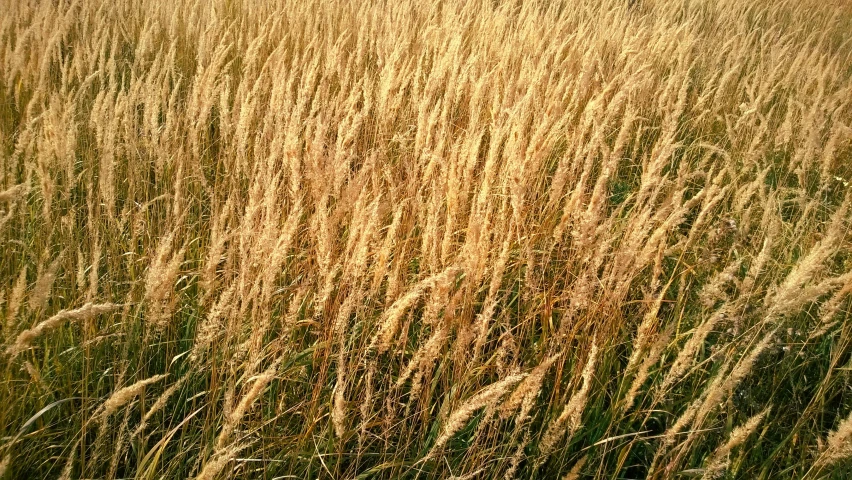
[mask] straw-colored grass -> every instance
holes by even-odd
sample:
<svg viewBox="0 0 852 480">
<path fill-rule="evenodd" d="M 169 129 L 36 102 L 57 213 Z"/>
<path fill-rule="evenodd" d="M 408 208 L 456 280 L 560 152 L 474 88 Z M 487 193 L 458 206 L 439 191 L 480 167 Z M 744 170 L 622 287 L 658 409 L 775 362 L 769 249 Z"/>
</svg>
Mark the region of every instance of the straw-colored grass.
<svg viewBox="0 0 852 480">
<path fill-rule="evenodd" d="M 852 232 L 852 6 L 841 0 L 472 0 L 413 1 L 275 0 L 0 0 L 0 395 L 0 478 L 526 479 L 637 478 L 845 478 L 852 467 Z"/>
</svg>

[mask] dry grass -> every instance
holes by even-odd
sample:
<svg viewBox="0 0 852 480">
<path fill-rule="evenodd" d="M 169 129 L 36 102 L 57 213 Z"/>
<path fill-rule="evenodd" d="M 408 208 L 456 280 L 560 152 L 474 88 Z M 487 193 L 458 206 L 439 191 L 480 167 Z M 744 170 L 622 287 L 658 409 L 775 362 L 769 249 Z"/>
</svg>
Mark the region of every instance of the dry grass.
<svg viewBox="0 0 852 480">
<path fill-rule="evenodd" d="M 844 478 L 851 467 L 852 258 L 852 9 L 847 2 L 714 0 L 446 1 L 441 2 L 188 0 L 0 0 L 0 326 L 0 478 L 680 478 Z"/>
</svg>

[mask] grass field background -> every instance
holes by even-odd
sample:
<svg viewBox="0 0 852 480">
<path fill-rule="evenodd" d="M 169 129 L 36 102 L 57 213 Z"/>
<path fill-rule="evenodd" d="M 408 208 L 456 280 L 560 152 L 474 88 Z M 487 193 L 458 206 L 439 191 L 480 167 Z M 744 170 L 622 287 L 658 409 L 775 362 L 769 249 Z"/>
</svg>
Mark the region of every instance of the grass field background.
<svg viewBox="0 0 852 480">
<path fill-rule="evenodd" d="M 417 1 L 223 0 L 0 0 L 0 422 L 0 478 L 513 479 L 850 478 L 852 452 L 852 5 L 847 2 L 742 0 Z"/>
</svg>

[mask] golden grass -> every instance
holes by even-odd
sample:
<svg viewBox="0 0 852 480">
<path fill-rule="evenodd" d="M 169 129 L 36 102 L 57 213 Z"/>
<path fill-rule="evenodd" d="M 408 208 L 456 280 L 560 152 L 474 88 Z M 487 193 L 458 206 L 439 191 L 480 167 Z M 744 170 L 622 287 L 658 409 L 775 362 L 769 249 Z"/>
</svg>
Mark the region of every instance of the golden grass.
<svg viewBox="0 0 852 480">
<path fill-rule="evenodd" d="M 0 356 L 0 478 L 676 478 L 681 474 L 739 478 L 842 478 L 852 467 L 850 400 L 852 257 L 852 9 L 847 2 L 713 0 L 447 1 L 142 0 L 0 0 L 0 305 L 3 347 Z"/>
</svg>

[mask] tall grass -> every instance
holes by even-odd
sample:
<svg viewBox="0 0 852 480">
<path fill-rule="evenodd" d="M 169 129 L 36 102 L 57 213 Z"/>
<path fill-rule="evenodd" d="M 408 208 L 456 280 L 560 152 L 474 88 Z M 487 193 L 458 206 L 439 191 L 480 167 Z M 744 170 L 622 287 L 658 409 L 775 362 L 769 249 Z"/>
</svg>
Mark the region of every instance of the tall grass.
<svg viewBox="0 0 852 480">
<path fill-rule="evenodd" d="M 845 478 L 852 467 L 852 318 L 852 43 L 852 9 L 847 2 L 713 0 L 445 1 L 65 0 L 0 0 L 0 304 L 3 346 L 0 355 L 0 478 L 542 478 Z"/>
</svg>

